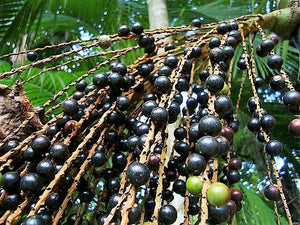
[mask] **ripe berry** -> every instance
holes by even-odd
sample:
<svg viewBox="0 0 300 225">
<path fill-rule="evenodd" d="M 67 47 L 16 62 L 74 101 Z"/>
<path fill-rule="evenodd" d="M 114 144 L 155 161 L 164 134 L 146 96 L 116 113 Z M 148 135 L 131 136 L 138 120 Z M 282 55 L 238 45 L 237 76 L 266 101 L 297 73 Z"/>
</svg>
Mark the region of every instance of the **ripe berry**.
<svg viewBox="0 0 300 225">
<path fill-rule="evenodd" d="M 12 149 L 13 149 L 19 145 L 19 142 L 16 140 L 11 140 L 7 141 L 4 145 L 4 149 L 3 147 L 4 152 L 7 152 L 11 150 Z"/>
<path fill-rule="evenodd" d="M 232 46 L 230 47 L 235 48 L 237 46 L 238 42 L 236 38 L 232 36 L 229 36 L 226 41 L 227 46 Z"/>
<path fill-rule="evenodd" d="M 196 93 L 197 94 L 204 90 L 204 88 L 199 84 L 194 84 L 192 89 L 193 93 Z"/>
<path fill-rule="evenodd" d="M 126 110 L 130 107 L 131 103 L 128 97 L 126 96 L 119 96 L 116 101 L 116 106 L 122 111 Z"/>
<path fill-rule="evenodd" d="M 199 175 L 204 171 L 206 166 L 206 162 L 205 158 L 201 155 L 197 153 L 194 153 L 190 155 L 187 162 L 187 167 L 190 173 L 194 175 Z"/>
<path fill-rule="evenodd" d="M 174 206 L 170 205 L 163 205 L 159 210 L 158 219 L 161 223 L 168 224 L 173 224 L 177 219 L 177 212 Z"/>
<path fill-rule="evenodd" d="M 131 30 L 132 32 L 139 35 L 140 34 L 143 32 L 144 28 L 142 24 L 138 22 L 137 22 L 133 24 Z"/>
<path fill-rule="evenodd" d="M 255 77 L 253 80 L 254 84 L 256 88 L 263 86 L 264 82 L 264 80 L 260 77 Z"/>
<path fill-rule="evenodd" d="M 184 197 L 186 192 L 186 182 L 182 180 L 179 179 L 177 180 L 173 183 L 173 189 L 172 189 L 175 193 L 179 194 Z"/>
<path fill-rule="evenodd" d="M 224 95 L 221 95 L 217 97 L 214 103 L 215 111 L 220 115 L 218 116 L 222 117 L 228 114 L 233 111 L 233 106 L 232 102 L 230 98 Z"/>
<path fill-rule="evenodd" d="M 146 212 L 150 212 L 152 214 L 153 212 L 155 207 L 155 203 L 154 199 L 150 198 L 146 198 L 145 200 L 145 204 L 144 202 Z"/>
<path fill-rule="evenodd" d="M 130 34 L 130 30 L 128 26 L 126 25 L 121 25 L 118 29 L 118 34 L 120 37 L 124 37 L 129 35 Z"/>
<path fill-rule="evenodd" d="M 49 194 L 51 195 L 46 199 L 45 204 L 50 211 L 54 211 L 58 209 L 59 208 L 60 200 L 60 196 L 56 193 L 51 193 L 53 194 Z"/>
<path fill-rule="evenodd" d="M 29 51 L 28 53 L 27 51 L 27 59 L 32 62 L 36 61 L 38 57 L 37 53 L 33 51 Z"/>
<path fill-rule="evenodd" d="M 258 132 L 260 129 L 260 120 L 257 118 L 251 118 L 248 122 L 247 126 L 250 131 L 253 132 Z"/>
<path fill-rule="evenodd" d="M 231 30 L 228 34 L 228 36 L 232 36 L 236 38 L 238 41 L 241 41 L 241 34 L 236 30 Z"/>
<path fill-rule="evenodd" d="M 5 196 L 3 201 L 5 202 L 2 202 L 2 205 L 5 210 L 13 210 L 17 209 L 18 205 L 22 202 L 22 196 L 19 194 L 10 194 Z"/>
<path fill-rule="evenodd" d="M 197 27 L 201 27 L 201 20 L 199 19 L 193 19 L 191 23 L 192 26 Z"/>
<path fill-rule="evenodd" d="M 168 76 L 166 77 L 170 76 L 172 71 L 170 67 L 165 65 L 161 67 L 158 71 L 159 76 Z"/>
<path fill-rule="evenodd" d="M 208 71 L 207 70 L 204 70 L 200 71 L 199 75 L 199 79 L 202 81 L 205 81 L 208 77 L 210 75 Z"/>
<path fill-rule="evenodd" d="M 253 97 L 249 98 L 249 99 L 247 103 L 247 107 L 249 112 L 252 113 L 256 110 L 257 107 L 255 101 L 254 97 Z"/>
<path fill-rule="evenodd" d="M 93 199 L 94 197 L 94 193 L 89 189 L 85 190 L 83 190 L 79 192 L 79 197 L 80 201 L 86 203 L 90 203 Z"/>
<path fill-rule="evenodd" d="M 190 141 L 194 141 L 193 142 L 197 140 L 198 138 L 199 140 L 200 135 L 199 126 L 198 122 L 194 122 L 196 123 L 192 123 L 189 129 L 189 137 Z"/>
<path fill-rule="evenodd" d="M 175 45 L 172 43 L 170 43 L 165 46 L 165 51 L 169 51 L 170 50 L 175 49 Z"/>
<path fill-rule="evenodd" d="M 246 62 L 244 58 L 240 58 L 238 62 L 237 61 L 237 65 L 238 69 L 242 70 L 246 70 L 247 68 Z"/>
<path fill-rule="evenodd" d="M 135 186 L 138 187 L 147 183 L 150 177 L 150 171 L 148 167 L 143 164 L 136 162 L 132 162 L 128 167 L 126 175 L 129 182 Z"/>
<path fill-rule="evenodd" d="M 138 42 L 139 46 L 144 48 L 148 48 L 154 45 L 154 41 L 155 41 L 153 36 L 149 35 L 142 35 L 144 36 L 140 36 Z"/>
<path fill-rule="evenodd" d="M 209 203 L 213 206 L 221 207 L 226 205 L 230 199 L 231 190 L 224 184 L 219 182 L 214 182 L 216 183 L 212 183 L 210 187 L 208 188 L 207 193 L 207 199 Z"/>
<path fill-rule="evenodd" d="M 212 157 L 217 155 L 219 152 L 219 145 L 217 141 L 216 141 L 214 137 L 208 136 L 202 136 L 195 144 L 195 151 L 198 153 L 200 153 L 208 157 Z"/>
<path fill-rule="evenodd" d="M 189 204 L 188 213 L 190 215 L 195 216 L 193 215 L 198 215 L 200 210 L 200 206 L 197 204 Z M 195 225 L 198 225 L 198 223 L 195 223 Z M 207 225 L 206 223 L 205 225 Z"/>
<path fill-rule="evenodd" d="M 231 46 L 224 46 L 223 51 L 225 58 L 225 60 L 229 60 L 233 58 L 234 54 L 234 48 Z"/>
<path fill-rule="evenodd" d="M 68 158 L 69 154 L 69 150 L 67 146 L 62 143 L 55 143 L 50 150 L 50 155 L 56 160 L 60 162 L 62 162 L 66 160 Z"/>
<path fill-rule="evenodd" d="M 158 126 L 162 126 L 166 124 L 168 120 L 169 115 L 168 111 L 164 108 L 160 107 L 157 107 L 153 109 L 150 114 L 151 121 L 156 125 Z"/>
<path fill-rule="evenodd" d="M 189 192 L 190 193 L 197 196 L 200 195 L 201 192 L 203 188 L 204 183 L 201 177 L 197 176 L 191 176 L 187 179 L 186 183 L 186 187 Z"/>
<path fill-rule="evenodd" d="M 65 114 L 66 115 L 72 116 L 74 114 L 79 110 L 79 107 L 77 101 L 74 99 L 69 99 L 64 102 L 62 108 L 63 106 L 63 111 Z"/>
<path fill-rule="evenodd" d="M 83 92 L 85 89 L 87 85 L 87 82 L 83 80 L 82 80 L 77 83 L 76 84 L 76 89 L 79 91 Z"/>
<path fill-rule="evenodd" d="M 108 84 L 108 79 L 106 74 L 102 73 L 98 73 L 94 75 L 93 80 L 93 84 L 99 88 L 103 88 L 107 86 Z"/>
<path fill-rule="evenodd" d="M 285 87 L 285 81 L 283 77 L 279 75 L 276 75 L 272 77 L 270 81 L 270 86 L 273 90 L 278 91 L 283 90 Z"/>
<path fill-rule="evenodd" d="M 264 194 L 267 199 L 273 201 L 279 201 L 280 199 L 280 192 L 278 188 L 273 184 L 270 184 L 266 186 L 264 190 Z"/>
<path fill-rule="evenodd" d="M 283 151 L 283 147 L 281 143 L 279 141 L 275 140 L 271 140 L 265 145 L 265 149 L 267 153 L 273 156 L 277 156 L 278 155 Z"/>
<path fill-rule="evenodd" d="M 170 190 L 166 189 L 162 191 L 162 199 L 168 202 L 169 202 L 173 201 L 174 197 L 173 192 Z M 168 180 L 172 181 L 174 180 L 170 180 L 169 178 L 167 178 Z"/>
<path fill-rule="evenodd" d="M 229 24 L 230 30 L 238 30 L 239 28 L 238 23 L 235 21 L 231 21 Z"/>
<path fill-rule="evenodd" d="M 297 138 L 299 138 L 300 136 L 300 118 L 298 118 L 293 120 L 289 123 L 288 127 L 288 131 L 289 129 L 290 134 Z"/>
<path fill-rule="evenodd" d="M 140 220 L 142 211 L 141 210 L 138 206 L 133 206 L 135 207 L 132 207 L 128 214 L 129 224 L 135 224 L 139 222 Z"/>
<path fill-rule="evenodd" d="M 212 49 L 216 47 L 219 47 L 221 44 L 221 40 L 217 37 L 212 37 L 209 42 L 209 47 Z"/>
<path fill-rule="evenodd" d="M 21 179 L 20 175 L 16 172 L 8 172 L 3 175 L 3 186 L 6 191 L 10 193 L 15 193 L 18 189 L 20 185 L 20 179 Z"/>
<path fill-rule="evenodd" d="M 214 47 L 216 48 L 211 49 L 209 53 L 209 57 L 212 62 L 218 62 L 223 60 L 225 56 L 223 52 L 219 47 Z"/>
<path fill-rule="evenodd" d="M 222 125 L 220 119 L 216 117 L 211 115 L 207 115 L 207 116 L 202 117 L 199 123 L 199 128 L 201 136 L 202 135 L 208 135 L 215 136 L 219 134 L 219 133 L 222 129 Z"/>
<path fill-rule="evenodd" d="M 39 154 L 41 154 L 45 152 L 49 149 L 51 142 L 50 144 L 50 140 L 47 136 L 43 135 L 40 135 L 36 137 L 32 142 L 31 146 L 34 151 L 35 152 Z"/>
<path fill-rule="evenodd" d="M 23 191 L 34 192 L 39 192 L 41 189 L 43 185 L 43 178 L 39 175 L 36 173 L 27 173 L 21 178 L 20 183 L 20 187 Z"/>
<path fill-rule="evenodd" d="M 86 87 L 84 90 L 85 94 L 87 94 L 95 90 L 96 88 L 96 86 L 92 84 L 87 86 Z"/>
<path fill-rule="evenodd" d="M 262 117 L 260 121 L 261 127 L 266 131 L 270 131 L 274 129 L 276 124 L 276 121 L 274 117 L 270 115 L 266 115 L 262 116 Z"/>
<path fill-rule="evenodd" d="M 264 39 L 260 45 L 261 47 L 262 52 L 263 51 L 269 52 L 273 50 L 274 46 L 274 44 L 272 40 L 268 39 L 265 40 Z"/>
<path fill-rule="evenodd" d="M 189 110 L 192 110 L 197 108 L 198 104 L 197 100 L 196 99 L 192 97 L 188 97 L 187 102 L 186 100 L 186 104 Z"/>
<path fill-rule="evenodd" d="M 283 97 L 283 99 L 284 105 L 290 108 L 299 107 L 300 105 L 300 93 L 297 91 L 288 91 Z"/>
<path fill-rule="evenodd" d="M 31 216 L 27 218 L 26 219 L 23 224 L 26 225 L 44 225 L 44 221 L 42 219 L 39 215 L 35 215 Z"/>
<path fill-rule="evenodd" d="M 46 178 L 50 178 L 54 177 L 55 173 L 55 165 L 52 161 L 48 159 L 43 159 L 45 160 L 40 161 L 37 166 L 36 168 L 36 172 L 42 176 Z"/>
<path fill-rule="evenodd" d="M 91 159 L 92 164 L 97 167 L 103 166 L 107 161 L 107 158 L 105 153 L 103 152 L 96 151 L 93 155 Z"/>
<path fill-rule="evenodd" d="M 112 159 L 112 163 L 114 168 L 118 168 L 119 171 L 124 171 L 122 170 L 126 167 L 127 161 L 127 157 L 121 152 L 117 152 L 113 155 Z"/>
<path fill-rule="evenodd" d="M 239 182 L 241 176 L 238 170 L 229 170 L 226 176 L 227 176 L 227 177 L 229 184 L 233 184 Z"/>
<path fill-rule="evenodd" d="M 219 34 L 223 34 L 227 33 L 229 29 L 229 25 L 225 23 L 220 23 L 217 27 L 217 31 Z"/>
<path fill-rule="evenodd" d="M 73 93 L 73 98 L 78 101 L 79 100 L 84 96 L 83 92 L 77 91 Z"/>
<path fill-rule="evenodd" d="M 176 68 L 178 63 L 178 60 L 176 56 L 172 55 L 168 55 L 164 62 L 165 65 L 172 69 Z"/>
<path fill-rule="evenodd" d="M 175 87 L 179 92 L 186 91 L 189 89 L 189 81 L 185 78 L 181 77 L 180 79 L 179 77 L 177 84 L 176 83 Z"/>
<path fill-rule="evenodd" d="M 256 49 L 256 54 L 260 57 L 264 57 L 268 55 L 268 52 L 266 51 L 264 51 L 261 49 L 261 45 L 258 45 Z"/>
<path fill-rule="evenodd" d="M 277 70 L 281 69 L 283 62 L 283 60 L 281 56 L 279 55 L 272 55 L 268 58 L 267 62 L 268 66 L 272 69 L 279 69 Z"/>
<path fill-rule="evenodd" d="M 232 189 L 231 192 L 231 199 L 237 203 L 237 204 L 241 202 L 243 198 L 243 192 L 238 189 Z"/>
<path fill-rule="evenodd" d="M 231 158 L 228 163 L 228 168 L 233 170 L 237 170 L 241 169 L 242 165 L 241 161 L 239 159 L 235 158 Z"/>
<path fill-rule="evenodd" d="M 108 80 L 111 88 L 115 89 L 119 89 L 123 86 L 124 82 L 122 75 L 118 73 L 112 72 L 114 73 L 109 74 L 108 76 Z"/>
<path fill-rule="evenodd" d="M 177 140 L 184 140 L 182 139 L 186 138 L 187 134 L 187 132 L 185 128 L 183 127 L 179 127 L 174 130 L 174 135 Z"/>
<path fill-rule="evenodd" d="M 166 76 L 159 76 L 159 77 L 155 79 L 154 86 L 156 90 L 162 93 L 163 93 L 167 92 L 170 88 L 171 87 L 171 83 L 170 79 Z"/>
<path fill-rule="evenodd" d="M 222 207 L 214 207 L 210 205 L 209 205 L 208 209 L 209 219 L 214 224 L 220 224 L 227 221 L 229 219 L 230 213 L 230 209 L 227 205 Z"/>
<path fill-rule="evenodd" d="M 209 76 L 206 80 L 205 85 L 206 83 L 206 88 L 212 93 L 216 93 L 222 90 L 224 85 L 224 81 L 222 77 L 219 75 L 213 74 Z"/>
<path fill-rule="evenodd" d="M 151 92 L 146 94 L 145 94 L 144 98 L 144 102 L 146 102 L 150 100 L 156 101 L 157 97 L 157 95 L 155 93 Z"/>
<path fill-rule="evenodd" d="M 202 52 L 202 51 L 201 47 L 197 46 L 195 47 L 193 47 L 191 52 L 189 56 L 188 57 L 189 59 L 198 58 L 201 56 Z"/>
<path fill-rule="evenodd" d="M 234 136 L 234 132 L 232 128 L 226 125 L 225 127 L 224 125 L 220 133 L 220 135 L 221 135 L 228 139 L 228 141 L 231 141 L 229 142 L 233 141 Z"/>
<path fill-rule="evenodd" d="M 230 149 L 230 144 L 227 138 L 223 136 L 219 135 L 216 137 L 215 138 L 219 145 L 219 155 L 223 155 L 227 153 Z"/>
</svg>

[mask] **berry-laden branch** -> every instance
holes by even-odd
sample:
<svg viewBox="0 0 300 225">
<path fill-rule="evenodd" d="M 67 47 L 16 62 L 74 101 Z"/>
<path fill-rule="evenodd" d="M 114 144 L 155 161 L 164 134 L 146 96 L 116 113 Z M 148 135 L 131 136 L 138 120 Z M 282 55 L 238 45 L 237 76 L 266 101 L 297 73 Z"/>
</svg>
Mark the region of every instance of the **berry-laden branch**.
<svg viewBox="0 0 300 225">
<path fill-rule="evenodd" d="M 243 193 L 231 186 L 239 181 L 242 164 L 233 148 L 233 140 L 239 126 L 238 115 L 246 73 L 244 73 L 239 93 L 232 92 L 232 71 L 235 66 L 232 60 L 238 45 L 242 42 L 244 54 L 239 60 L 237 67 L 248 72 L 254 97 L 248 104 L 249 110 L 253 115 L 251 122 L 258 122 L 249 128 L 260 134 L 260 138 L 265 142 L 264 154 L 269 178 L 272 183 L 274 175 L 278 188 L 272 184 L 264 194 L 272 200 L 282 198 L 284 206 L 287 207 L 279 175 L 272 157 L 279 144 L 268 136 L 274 121 L 270 115 L 266 116 L 261 110 L 256 89 L 261 80 L 256 74 L 253 45 L 251 34 L 261 32 L 263 40 L 256 50 L 256 55 L 269 56 L 268 65 L 271 69 L 279 71 L 281 75 L 271 86 L 289 89 L 284 98 L 284 104 L 293 112 L 299 113 L 300 94 L 296 91 L 280 63 L 280 57 L 273 52 L 274 43 L 262 32 L 271 16 L 251 15 L 231 20 L 204 25 L 196 18 L 190 26 L 145 30 L 141 23 L 136 23 L 130 28 L 125 25 L 120 26 L 118 34 L 104 35 L 85 41 L 73 41 L 52 46 L 47 46 L 26 52 L 8 54 L 1 57 L 27 53 L 27 57 L 32 63 L 1 73 L 1 78 L 30 70 L 38 66 L 43 68 L 40 72 L 24 80 L 23 85 L 45 73 L 76 62 L 85 62 L 90 58 L 97 57 L 98 63 L 65 87 L 31 114 L 19 127 L 25 127 L 34 116 L 40 115 L 46 121 L 42 128 L 25 137 L 21 142 L 12 141 L 16 131 L 0 144 L 1 175 L 0 180 L 1 222 L 10 223 L 21 221 L 24 225 L 49 223 L 57 224 L 63 221 L 72 224 L 83 224 L 88 220 L 102 224 L 175 224 L 180 220 L 186 225 L 197 217 L 197 224 L 219 224 L 225 222 L 232 224 L 234 214 L 241 210 Z M 61 53 L 44 59 L 39 59 L 39 54 L 48 49 L 63 47 Z M 137 41 L 137 46 L 114 50 L 118 41 Z M 184 197 L 184 209 L 179 211 L 174 200 L 175 193 Z M 56 105 L 55 101 L 73 88 L 77 88 L 72 95 Z M 138 52 L 141 48 L 145 53 L 133 60 L 126 60 L 132 52 Z M 94 49 L 93 54 L 81 57 L 78 52 L 84 49 Z M 239 94 L 235 113 L 231 98 L 234 94 Z M 297 137 L 297 121 L 293 121 L 290 129 Z M 64 50 L 74 43 L 81 45 L 78 49 Z M 251 50 L 249 55 L 245 40 L 248 36 Z M 285 208 L 289 220 L 291 225 L 291 216 Z M 169 124 L 177 124 L 171 131 Z M 274 202 L 276 217 L 279 212 Z M 124 65 L 124 61 L 131 61 L 130 65 Z M 48 63 L 59 61 L 53 66 Z M 54 114 L 61 109 L 62 113 Z"/>
</svg>

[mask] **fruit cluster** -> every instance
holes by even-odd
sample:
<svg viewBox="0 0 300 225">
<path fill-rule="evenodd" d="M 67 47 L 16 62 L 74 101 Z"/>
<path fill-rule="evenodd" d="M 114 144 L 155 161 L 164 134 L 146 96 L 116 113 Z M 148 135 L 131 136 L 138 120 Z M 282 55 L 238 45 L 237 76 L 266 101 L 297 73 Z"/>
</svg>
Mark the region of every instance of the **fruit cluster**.
<svg viewBox="0 0 300 225">
<path fill-rule="evenodd" d="M 36 111 L 46 122 L 42 129 L 34 133 L 20 143 L 12 138 L 3 145 L 0 155 L 1 169 L 0 176 L 1 196 L 0 221 L 9 223 L 38 224 L 87 224 L 91 223 L 104 224 L 137 224 L 146 223 L 176 224 L 179 220 L 189 224 L 189 216 L 199 215 L 199 224 L 217 224 L 232 220 L 234 214 L 242 209 L 243 192 L 231 187 L 240 180 L 242 164 L 232 146 L 235 134 L 238 130 L 239 122 L 230 95 L 230 85 L 232 68 L 231 61 L 240 42 L 245 43 L 242 25 L 237 21 L 229 21 L 218 24 L 202 25 L 199 19 L 194 19 L 191 26 L 152 31 L 146 31 L 141 23 L 136 23 L 130 28 L 125 25 L 120 26 L 116 35 L 102 35 L 97 40 L 97 44 L 103 49 L 109 48 L 117 40 L 137 39 L 138 45 L 127 49 L 100 63 L 47 102 Z M 275 119 L 260 108 L 256 95 L 248 101 L 248 109 L 253 116 L 247 125 L 250 130 L 257 133 L 258 140 L 263 141 L 276 124 Z M 284 104 L 293 112 L 299 112 L 300 94 L 293 89 L 284 95 Z M 141 47 L 146 53 L 130 65 L 122 63 L 121 56 Z M 256 53 L 263 58 L 271 52 L 275 42 L 270 39 L 264 41 L 256 48 Z M 264 150 L 271 156 L 279 155 L 283 147 L 277 140 L 268 140 Z M 270 86 L 275 90 L 284 90 L 288 77 L 276 75 L 271 79 Z M 77 88 L 69 98 L 45 112 L 45 107 L 50 105 L 73 86 Z M 265 189 L 265 194 L 268 199 L 277 201 L 280 197 L 280 190 L 272 184 Z M 267 61 L 271 69 L 280 69 L 282 65 L 282 57 L 272 54 Z M 27 53 L 27 59 L 37 65 L 45 63 L 48 59 L 38 59 L 38 54 L 33 50 Z M 158 42 L 154 35 L 162 31 L 166 36 L 183 33 L 182 35 L 166 42 Z M 239 60 L 237 67 L 242 70 L 249 69 L 249 56 L 245 52 Z M 299 136 L 299 118 L 290 123 L 289 130 L 294 136 Z M 253 78 L 249 76 L 256 88 L 264 81 L 258 77 Z M 175 201 L 181 201 L 185 207 L 184 211 L 179 213 Z M 55 115 L 50 113 L 61 107 L 62 113 Z M 83 79 L 91 75 L 91 83 Z M 13 72 L 6 72 L 1 77 L 9 76 Z M 105 68 L 106 72 L 99 72 L 100 68 Z M 193 30 L 193 35 L 184 33 Z M 20 70 L 31 68 L 24 66 Z M 61 53 L 56 58 L 65 56 Z M 259 29 L 253 26 L 254 32 Z"/>
</svg>

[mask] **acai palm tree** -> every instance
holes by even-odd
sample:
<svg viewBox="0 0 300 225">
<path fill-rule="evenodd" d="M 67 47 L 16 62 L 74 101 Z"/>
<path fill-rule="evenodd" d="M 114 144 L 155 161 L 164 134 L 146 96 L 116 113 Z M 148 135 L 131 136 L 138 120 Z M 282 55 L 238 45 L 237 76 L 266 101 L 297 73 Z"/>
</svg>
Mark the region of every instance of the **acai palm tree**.
<svg viewBox="0 0 300 225">
<path fill-rule="evenodd" d="M 0 224 L 235 224 L 300 224 L 299 173 L 300 169 L 299 118 L 299 76 L 300 10 L 298 1 L 252 0 L 183 1 L 179 0 L 56 0 L 0 0 L 0 211 Z M 221 88 L 213 88 L 221 81 Z"/>
</svg>

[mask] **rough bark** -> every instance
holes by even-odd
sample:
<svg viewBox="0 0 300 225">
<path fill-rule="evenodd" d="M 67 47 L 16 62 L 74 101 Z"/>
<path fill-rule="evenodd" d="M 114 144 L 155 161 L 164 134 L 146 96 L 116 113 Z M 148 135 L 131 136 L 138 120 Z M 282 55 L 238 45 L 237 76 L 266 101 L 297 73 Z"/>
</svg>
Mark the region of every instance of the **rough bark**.
<svg viewBox="0 0 300 225">
<path fill-rule="evenodd" d="M 20 127 L 23 122 L 33 115 L 35 111 L 34 107 L 31 103 L 26 94 L 22 86 L 18 82 L 12 91 L 7 85 L 0 84 L 0 141 L 4 140 L 7 136 L 12 134 Z M 25 127 L 20 129 L 11 139 L 22 140 L 36 130 L 42 127 L 42 124 L 36 114 L 27 124 Z"/>
</svg>

